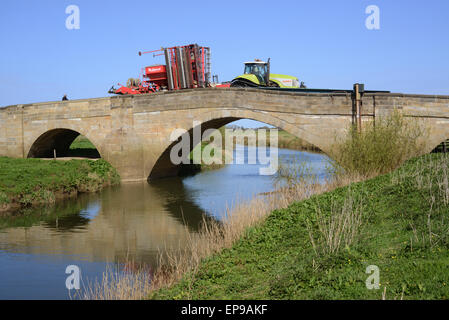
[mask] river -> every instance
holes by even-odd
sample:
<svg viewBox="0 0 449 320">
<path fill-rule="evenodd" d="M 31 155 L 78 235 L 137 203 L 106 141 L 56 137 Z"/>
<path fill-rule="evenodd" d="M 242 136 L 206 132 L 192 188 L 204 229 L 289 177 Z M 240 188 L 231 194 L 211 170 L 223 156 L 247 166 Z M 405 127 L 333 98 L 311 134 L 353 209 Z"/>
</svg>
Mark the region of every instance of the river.
<svg viewBox="0 0 449 320">
<path fill-rule="evenodd" d="M 75 199 L 68 199 L 50 207 L 28 210 L 27 214 L 34 218 L 24 226 L 18 226 L 0 229 L 0 299 L 69 299 L 70 295 L 65 283 L 68 276 L 65 272 L 68 265 L 77 265 L 80 269 L 83 283 L 101 278 L 108 265 L 116 266 L 127 259 L 154 267 L 157 263 L 157 254 L 165 250 L 174 250 L 180 248 L 189 236 L 194 235 L 203 219 L 215 219 L 220 220 L 227 209 L 237 202 L 248 200 L 255 195 L 274 190 L 273 177 L 259 175 L 260 164 L 230 164 L 220 169 L 201 172 L 193 176 L 185 177 L 168 178 L 149 183 L 123 184 L 117 187 L 111 187 L 94 194 L 83 194 Z M 320 177 L 325 177 L 326 156 L 317 154 L 284 149 L 279 149 L 279 158 L 281 162 L 289 162 L 293 158 L 308 163 L 314 174 Z M 249 147 L 237 146 L 235 155 L 242 154 L 247 157 Z"/>
</svg>

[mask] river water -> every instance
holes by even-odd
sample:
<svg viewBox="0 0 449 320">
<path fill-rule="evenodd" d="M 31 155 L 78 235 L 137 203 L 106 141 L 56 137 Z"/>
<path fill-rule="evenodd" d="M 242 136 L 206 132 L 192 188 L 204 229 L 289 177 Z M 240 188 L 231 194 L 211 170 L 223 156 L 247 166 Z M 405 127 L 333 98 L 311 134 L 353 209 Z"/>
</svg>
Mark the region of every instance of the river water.
<svg viewBox="0 0 449 320">
<path fill-rule="evenodd" d="M 108 265 L 120 265 L 123 261 L 130 260 L 152 266 L 156 266 L 158 253 L 180 248 L 189 236 L 196 233 L 203 218 L 220 220 L 227 209 L 237 202 L 245 201 L 260 193 L 272 191 L 274 187 L 272 176 L 259 175 L 260 164 L 249 164 L 231 164 L 217 170 L 201 172 L 193 176 L 162 179 L 151 183 L 124 184 L 120 186 L 107 188 L 97 194 L 83 194 L 76 198 L 63 201 L 51 207 L 28 210 L 27 214 L 34 218 L 22 225 L 0 229 L 0 299 L 69 299 L 70 295 L 65 283 L 68 276 L 65 272 L 68 265 L 77 265 L 80 269 L 83 283 L 101 278 Z M 279 149 L 279 161 L 286 163 L 293 159 L 307 163 L 315 175 L 325 177 L 326 156 L 317 154 L 283 149 Z M 240 153 L 247 160 L 248 151 L 253 147 L 236 146 L 234 160 Z"/>
</svg>

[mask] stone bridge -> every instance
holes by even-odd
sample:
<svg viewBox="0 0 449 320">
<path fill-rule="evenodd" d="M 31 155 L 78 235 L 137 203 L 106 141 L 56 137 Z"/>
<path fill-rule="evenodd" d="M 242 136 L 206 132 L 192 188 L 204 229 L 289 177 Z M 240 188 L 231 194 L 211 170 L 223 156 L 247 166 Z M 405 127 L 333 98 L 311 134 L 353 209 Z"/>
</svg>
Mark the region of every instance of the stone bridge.
<svg viewBox="0 0 449 320">
<path fill-rule="evenodd" d="M 95 145 L 101 156 L 116 168 L 124 181 L 134 181 L 173 175 L 177 173 L 178 167 L 172 164 L 169 158 L 169 150 L 175 143 L 169 140 L 173 130 L 180 127 L 191 132 L 194 120 L 201 124 L 201 130 L 220 127 L 237 119 L 252 119 L 278 127 L 316 146 L 325 152 L 329 150 L 335 138 L 347 129 L 353 118 L 353 100 L 350 93 L 325 93 L 285 92 L 251 89 L 223 88 L 209 88 L 130 96 L 117 96 L 102 98 L 17 105 L 0 108 L 0 156 L 19 157 L 52 157 L 54 149 L 59 157 L 66 152 L 74 139 L 80 134 L 84 135 Z M 449 96 L 399 94 L 395 93 L 365 93 L 362 100 L 362 121 L 370 121 L 395 109 L 401 110 L 406 116 L 423 118 L 428 122 L 430 129 L 425 151 L 429 152 L 439 144 L 449 138 Z"/>
</svg>

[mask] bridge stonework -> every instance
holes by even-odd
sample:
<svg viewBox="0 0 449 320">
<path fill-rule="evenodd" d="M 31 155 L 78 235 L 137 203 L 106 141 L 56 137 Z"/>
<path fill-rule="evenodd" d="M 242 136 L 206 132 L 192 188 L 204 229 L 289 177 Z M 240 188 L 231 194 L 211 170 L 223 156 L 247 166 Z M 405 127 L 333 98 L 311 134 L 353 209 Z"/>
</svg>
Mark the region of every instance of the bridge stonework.
<svg viewBox="0 0 449 320">
<path fill-rule="evenodd" d="M 79 133 L 86 136 L 97 148 L 101 156 L 116 168 L 125 182 L 175 175 L 178 168 L 170 163 L 168 156 L 171 145 L 170 136 L 173 130 L 179 128 L 192 130 L 194 120 L 201 123 L 201 129 L 218 128 L 230 122 L 240 119 L 253 119 L 281 128 L 327 152 L 337 137 L 345 132 L 352 120 L 353 106 L 351 95 L 347 93 L 303 93 L 270 91 L 251 89 L 210 88 L 131 96 L 118 96 L 102 98 L 17 105 L 0 108 L 0 155 L 19 158 L 52 156 L 54 148 L 59 156 L 64 153 Z M 427 122 L 430 129 L 425 152 L 429 152 L 440 143 L 449 138 L 449 96 L 395 94 L 391 93 L 367 93 L 363 96 L 362 121 L 370 121 L 395 109 L 399 109 L 407 116 L 420 118 Z"/>
</svg>

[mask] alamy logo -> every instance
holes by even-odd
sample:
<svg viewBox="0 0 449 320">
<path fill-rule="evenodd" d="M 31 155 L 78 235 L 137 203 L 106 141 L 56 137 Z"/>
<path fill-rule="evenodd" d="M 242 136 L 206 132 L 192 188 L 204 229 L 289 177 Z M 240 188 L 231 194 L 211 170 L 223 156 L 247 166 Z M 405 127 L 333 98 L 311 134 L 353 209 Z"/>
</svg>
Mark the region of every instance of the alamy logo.
<svg viewBox="0 0 449 320">
<path fill-rule="evenodd" d="M 68 30 L 79 29 L 80 29 L 80 10 L 78 6 L 76 5 L 70 5 L 66 7 L 65 12 L 65 13 L 69 15 L 66 19 L 65 24 L 65 25 Z"/>
<path fill-rule="evenodd" d="M 76 290 L 80 289 L 80 280 L 81 274 L 80 269 L 78 266 L 74 265 L 70 265 L 66 267 L 65 273 L 70 275 L 66 278 L 66 280 L 65 284 L 67 289 L 70 290 L 74 289 Z"/>
<path fill-rule="evenodd" d="M 225 136 L 223 137 L 221 131 L 214 129 L 206 129 L 202 134 L 201 122 L 197 121 L 193 121 L 193 130 L 190 132 L 181 128 L 176 129 L 171 132 L 170 141 L 176 142 L 170 150 L 170 160 L 174 165 L 194 163 L 192 164 L 230 164 L 234 163 L 233 155 L 234 145 L 234 139 L 238 145 L 245 145 L 245 138 L 249 146 L 257 146 L 257 148 L 248 148 L 247 164 L 258 164 L 267 166 L 259 168 L 259 175 L 274 175 L 278 170 L 278 129 L 224 129 Z M 238 153 L 234 164 L 245 164 L 244 154 Z M 197 145 L 202 141 L 209 141 L 209 143 L 201 148 L 192 148 Z M 267 132 L 269 136 L 269 147 L 267 147 Z"/>
<path fill-rule="evenodd" d="M 365 21 L 365 25 L 368 30 L 379 30 L 380 28 L 380 10 L 378 6 L 374 5 L 371 5 L 367 7 L 366 6 L 365 13 L 369 15 L 366 19 Z"/>
<path fill-rule="evenodd" d="M 365 273 L 370 275 L 366 280 L 365 285 L 366 283 L 366 288 L 370 290 L 375 289 L 379 289 L 380 287 L 380 271 L 378 266 L 374 265 L 368 265 L 366 269 Z"/>
</svg>

